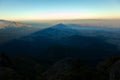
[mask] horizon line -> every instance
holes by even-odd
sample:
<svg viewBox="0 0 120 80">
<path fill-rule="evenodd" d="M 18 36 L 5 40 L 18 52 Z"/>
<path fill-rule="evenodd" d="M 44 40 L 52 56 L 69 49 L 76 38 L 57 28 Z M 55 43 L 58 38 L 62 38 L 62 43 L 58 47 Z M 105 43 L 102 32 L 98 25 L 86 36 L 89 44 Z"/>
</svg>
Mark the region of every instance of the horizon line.
<svg viewBox="0 0 120 80">
<path fill-rule="evenodd" d="M 106 19 L 100 18 L 92 18 L 90 19 L 37 19 L 31 20 L 33 19 L 29 20 L 23 20 L 11 19 L 0 19 L 0 20 L 13 21 L 69 21 L 82 20 L 120 20 L 120 18 L 104 18 Z"/>
</svg>

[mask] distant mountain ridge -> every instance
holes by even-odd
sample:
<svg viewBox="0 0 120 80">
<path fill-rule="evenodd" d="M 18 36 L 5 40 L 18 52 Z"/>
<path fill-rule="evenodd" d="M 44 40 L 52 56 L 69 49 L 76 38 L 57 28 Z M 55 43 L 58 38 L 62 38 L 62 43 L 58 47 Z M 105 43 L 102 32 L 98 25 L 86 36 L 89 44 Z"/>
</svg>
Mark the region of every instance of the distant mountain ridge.
<svg viewBox="0 0 120 80">
<path fill-rule="evenodd" d="M 5 20 L 0 20 L 0 44 L 3 43 L 7 42 L 14 39 L 27 35 L 37 30 L 30 25 L 18 22 Z"/>
<path fill-rule="evenodd" d="M 30 27 L 32 26 L 28 25 L 18 22 L 5 20 L 0 20 L 0 28 L 4 28 L 15 27 Z"/>
</svg>

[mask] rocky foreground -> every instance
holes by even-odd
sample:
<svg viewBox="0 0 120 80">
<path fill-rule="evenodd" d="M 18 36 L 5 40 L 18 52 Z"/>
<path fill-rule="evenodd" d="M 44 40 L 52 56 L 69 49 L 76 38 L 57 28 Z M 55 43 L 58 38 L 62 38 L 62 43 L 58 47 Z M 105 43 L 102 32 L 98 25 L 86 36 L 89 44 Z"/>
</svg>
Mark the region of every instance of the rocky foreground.
<svg viewBox="0 0 120 80">
<path fill-rule="evenodd" d="M 63 59 L 54 63 L 51 63 L 51 64 L 44 61 L 37 60 L 33 58 L 23 57 L 24 56 L 19 57 L 15 56 L 9 56 L 3 53 L 1 53 L 0 58 L 0 80 L 120 80 L 120 57 L 116 57 L 107 59 L 98 63 L 96 66 L 92 66 L 88 65 L 85 63 L 81 62 L 81 60 L 80 59 L 76 59 L 70 58 Z"/>
</svg>

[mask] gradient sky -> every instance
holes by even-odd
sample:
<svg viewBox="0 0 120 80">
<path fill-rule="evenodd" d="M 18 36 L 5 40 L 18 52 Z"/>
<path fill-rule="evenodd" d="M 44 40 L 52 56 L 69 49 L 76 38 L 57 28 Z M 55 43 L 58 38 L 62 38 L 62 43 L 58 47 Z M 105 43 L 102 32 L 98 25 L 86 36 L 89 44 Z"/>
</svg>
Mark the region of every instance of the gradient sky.
<svg viewBox="0 0 120 80">
<path fill-rule="evenodd" d="M 120 19 L 120 0 L 0 0 L 0 19 L 15 20 L 48 20 L 65 19 Z"/>
</svg>

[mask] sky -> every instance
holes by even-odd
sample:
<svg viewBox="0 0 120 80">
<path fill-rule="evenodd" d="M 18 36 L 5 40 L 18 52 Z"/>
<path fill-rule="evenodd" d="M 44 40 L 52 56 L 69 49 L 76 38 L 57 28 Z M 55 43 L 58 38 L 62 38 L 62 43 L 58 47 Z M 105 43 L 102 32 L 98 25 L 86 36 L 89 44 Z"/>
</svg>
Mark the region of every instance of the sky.
<svg viewBox="0 0 120 80">
<path fill-rule="evenodd" d="M 0 0 L 0 19 L 15 20 L 60 20 L 65 19 L 63 20 L 78 19 L 120 19 L 120 0 Z"/>
</svg>

